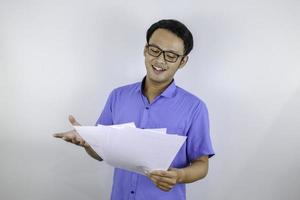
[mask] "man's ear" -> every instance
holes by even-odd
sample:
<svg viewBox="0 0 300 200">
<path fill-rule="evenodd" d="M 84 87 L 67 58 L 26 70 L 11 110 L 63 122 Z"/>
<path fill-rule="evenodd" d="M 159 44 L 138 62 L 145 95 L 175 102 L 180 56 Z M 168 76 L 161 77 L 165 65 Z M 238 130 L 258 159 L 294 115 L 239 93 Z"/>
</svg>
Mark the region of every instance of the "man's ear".
<svg viewBox="0 0 300 200">
<path fill-rule="evenodd" d="M 188 61 L 188 56 L 185 56 L 181 59 L 180 63 L 179 68 L 183 68 Z"/>
</svg>

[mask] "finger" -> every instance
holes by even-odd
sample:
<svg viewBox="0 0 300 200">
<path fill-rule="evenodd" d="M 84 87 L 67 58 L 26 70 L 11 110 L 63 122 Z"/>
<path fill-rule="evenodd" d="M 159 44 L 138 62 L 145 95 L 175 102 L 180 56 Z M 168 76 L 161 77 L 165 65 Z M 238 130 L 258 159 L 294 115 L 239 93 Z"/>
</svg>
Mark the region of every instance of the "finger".
<svg viewBox="0 0 300 200">
<path fill-rule="evenodd" d="M 158 180 L 154 177 L 152 176 L 148 176 L 148 177 L 156 186 L 158 184 Z"/>
<path fill-rule="evenodd" d="M 64 133 L 56 133 L 52 135 L 57 138 L 62 138 L 64 135 Z"/>
<path fill-rule="evenodd" d="M 158 181 L 155 177 L 151 176 L 149 177 L 150 179 L 156 186 L 157 187 L 165 191 L 169 191 L 174 185 L 175 184 L 170 184 L 163 182 Z"/>
<path fill-rule="evenodd" d="M 90 146 L 86 141 L 83 145 L 83 147 L 88 148 L 90 148 Z"/>
<path fill-rule="evenodd" d="M 63 140 L 67 142 L 71 142 L 71 138 L 65 137 L 66 136 L 62 137 Z"/>
<path fill-rule="evenodd" d="M 158 181 L 160 183 L 165 183 L 169 185 L 173 185 L 172 186 L 176 184 L 176 179 L 173 178 L 172 180 L 172 178 L 160 177 Z"/>
<path fill-rule="evenodd" d="M 155 170 L 149 173 L 152 175 L 163 177 L 172 178 L 176 177 L 176 172 L 172 171 Z"/>
<path fill-rule="evenodd" d="M 155 186 L 163 190 L 167 190 L 168 188 L 164 186 L 164 185 L 159 183 L 155 178 L 151 177 L 149 177 L 152 182 L 153 182 Z"/>
<path fill-rule="evenodd" d="M 154 170 L 150 172 L 151 175 L 164 176 L 168 175 L 167 174 L 166 171 L 160 170 Z"/>
<path fill-rule="evenodd" d="M 77 137 L 73 137 L 72 139 L 72 143 L 73 143 L 77 145 L 81 142 L 78 140 L 77 141 Z"/>
<path fill-rule="evenodd" d="M 167 183 L 162 182 L 158 182 L 157 185 L 167 188 L 171 189 L 174 185 L 171 185 Z"/>
<path fill-rule="evenodd" d="M 82 139 L 81 138 L 79 145 L 83 147 L 85 147 L 85 143 L 87 143 Z"/>
<path fill-rule="evenodd" d="M 151 178 L 151 180 L 155 180 L 155 182 L 160 183 L 165 183 L 169 185 L 174 185 L 176 184 L 176 180 L 175 178 L 171 178 L 158 176 L 151 176 L 150 180 Z"/>
<path fill-rule="evenodd" d="M 67 137 L 71 137 L 75 134 L 77 134 L 77 132 L 73 130 L 69 131 L 57 133 L 54 133 L 53 136 L 59 138 Z"/>
<path fill-rule="evenodd" d="M 84 140 L 83 146 L 86 147 L 90 147 L 90 145 L 85 141 Z"/>
<path fill-rule="evenodd" d="M 84 142 L 85 141 L 81 139 L 80 138 L 79 143 L 78 145 L 83 146 Z"/>
<path fill-rule="evenodd" d="M 69 115 L 69 121 L 72 125 L 76 126 L 80 126 L 80 125 L 72 115 Z"/>
<path fill-rule="evenodd" d="M 162 185 L 156 185 L 158 188 L 164 191 L 166 191 L 166 192 L 171 190 L 173 188 L 171 187 L 170 187 Z"/>
</svg>

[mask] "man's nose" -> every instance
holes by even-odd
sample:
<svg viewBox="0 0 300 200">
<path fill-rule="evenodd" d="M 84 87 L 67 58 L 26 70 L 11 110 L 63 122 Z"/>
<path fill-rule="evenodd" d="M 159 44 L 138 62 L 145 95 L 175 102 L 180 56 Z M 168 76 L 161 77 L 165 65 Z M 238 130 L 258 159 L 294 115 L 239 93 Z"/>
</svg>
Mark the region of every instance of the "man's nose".
<svg viewBox="0 0 300 200">
<path fill-rule="evenodd" d="M 157 61 L 162 62 L 160 63 L 165 63 L 164 54 L 164 52 L 163 52 L 157 57 Z"/>
</svg>

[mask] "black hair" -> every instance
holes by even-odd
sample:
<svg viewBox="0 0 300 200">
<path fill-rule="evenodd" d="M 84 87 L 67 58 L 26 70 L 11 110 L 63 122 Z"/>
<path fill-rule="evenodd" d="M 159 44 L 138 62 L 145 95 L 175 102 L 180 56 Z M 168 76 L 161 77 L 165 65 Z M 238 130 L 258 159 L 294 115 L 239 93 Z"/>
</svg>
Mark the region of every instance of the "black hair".
<svg viewBox="0 0 300 200">
<path fill-rule="evenodd" d="M 188 55 L 192 49 L 193 47 L 193 38 L 192 34 L 188 28 L 182 23 L 176 20 L 172 19 L 163 19 L 151 25 L 150 27 L 147 31 L 146 38 L 148 43 L 154 31 L 160 28 L 165 29 L 172 32 L 173 33 L 183 40 L 184 44 L 184 50 L 185 48 L 184 55 Z"/>
</svg>

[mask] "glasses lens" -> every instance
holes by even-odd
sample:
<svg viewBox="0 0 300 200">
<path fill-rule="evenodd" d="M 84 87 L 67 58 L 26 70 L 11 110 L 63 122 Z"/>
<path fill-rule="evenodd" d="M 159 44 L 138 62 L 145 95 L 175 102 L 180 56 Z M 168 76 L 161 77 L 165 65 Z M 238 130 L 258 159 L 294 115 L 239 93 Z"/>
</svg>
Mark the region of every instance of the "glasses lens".
<svg viewBox="0 0 300 200">
<path fill-rule="evenodd" d="M 161 50 L 159 48 L 152 46 L 148 46 L 148 50 L 149 54 L 156 57 L 160 55 L 161 54 Z"/>
<path fill-rule="evenodd" d="M 173 62 L 172 63 L 176 62 L 179 56 L 179 55 L 176 54 L 172 52 L 167 51 L 163 51 L 159 48 L 155 46 L 148 45 L 148 52 L 151 56 L 158 57 L 159 57 L 162 52 L 164 53 L 164 59 L 169 62 Z"/>
<path fill-rule="evenodd" d="M 178 58 L 178 55 L 171 52 L 165 52 L 165 57 L 166 61 L 172 62 L 176 62 Z"/>
</svg>

